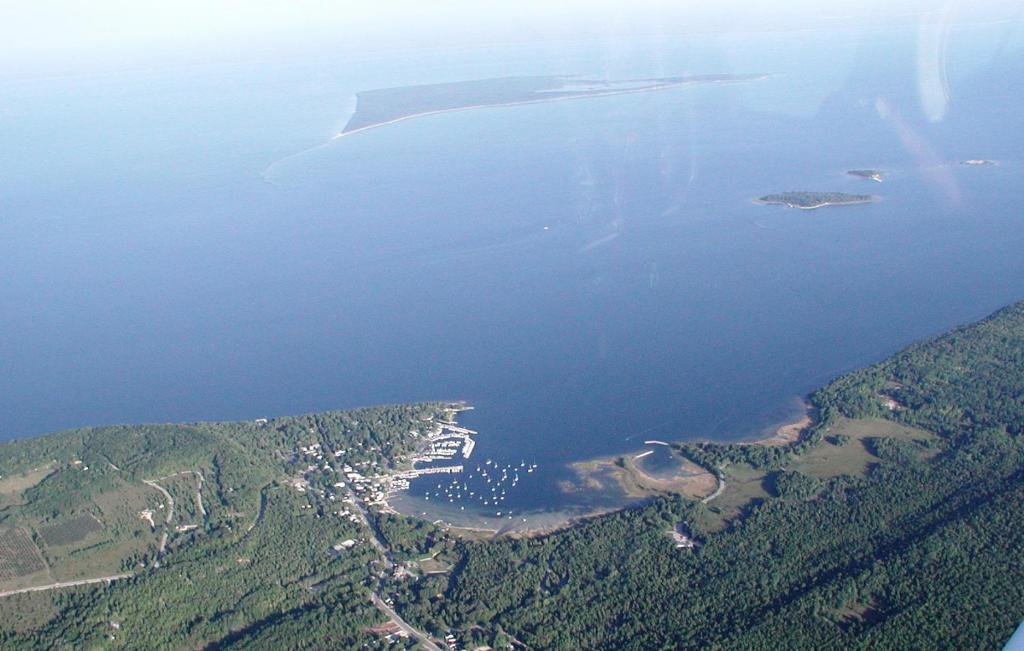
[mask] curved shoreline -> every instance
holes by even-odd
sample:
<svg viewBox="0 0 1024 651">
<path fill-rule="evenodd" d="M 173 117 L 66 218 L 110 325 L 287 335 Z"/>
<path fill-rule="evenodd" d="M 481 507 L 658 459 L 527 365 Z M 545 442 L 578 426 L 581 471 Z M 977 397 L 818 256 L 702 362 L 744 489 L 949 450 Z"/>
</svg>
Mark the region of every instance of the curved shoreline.
<svg viewBox="0 0 1024 651">
<path fill-rule="evenodd" d="M 533 525 L 516 522 L 497 526 L 485 519 L 475 522 L 449 520 L 445 517 L 435 518 L 433 523 L 455 534 L 471 538 L 507 536 L 527 538 L 541 536 L 577 526 L 592 518 L 629 509 L 656 497 L 677 494 L 706 504 L 721 495 L 727 489 L 724 477 L 717 469 L 705 467 L 675 449 L 681 441 L 645 441 L 645 447 L 613 455 L 587 459 L 567 464 L 568 468 L 576 473 L 576 479 L 563 481 L 559 487 L 563 492 L 607 491 L 611 486 L 621 494 L 621 502 L 613 506 L 592 507 L 588 510 L 567 509 L 534 513 Z M 726 443 L 733 445 L 783 446 L 798 442 L 818 421 L 812 405 L 803 399 L 800 415 L 767 428 L 773 433 L 750 440 Z M 669 477 L 660 477 L 644 470 L 635 460 L 653 445 L 670 447 L 677 463 L 676 471 Z M 417 508 L 396 508 L 386 499 L 384 509 L 426 521 L 431 520 Z M 465 403 L 448 403 L 458 411 L 473 408 Z"/>
</svg>

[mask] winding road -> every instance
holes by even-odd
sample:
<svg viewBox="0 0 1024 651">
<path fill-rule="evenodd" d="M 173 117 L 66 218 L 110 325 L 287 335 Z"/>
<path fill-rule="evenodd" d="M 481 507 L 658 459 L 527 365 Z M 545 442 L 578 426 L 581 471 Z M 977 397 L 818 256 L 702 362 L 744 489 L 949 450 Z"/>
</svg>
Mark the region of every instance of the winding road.
<svg viewBox="0 0 1024 651">
<path fill-rule="evenodd" d="M 162 555 L 165 551 L 169 535 L 166 529 L 166 526 L 169 526 L 173 517 L 174 505 L 174 501 L 169 492 L 160 486 L 153 480 L 143 480 L 143 483 L 157 490 L 164 495 L 167 501 L 168 505 L 165 521 L 165 528 L 159 543 L 158 554 Z"/>
</svg>

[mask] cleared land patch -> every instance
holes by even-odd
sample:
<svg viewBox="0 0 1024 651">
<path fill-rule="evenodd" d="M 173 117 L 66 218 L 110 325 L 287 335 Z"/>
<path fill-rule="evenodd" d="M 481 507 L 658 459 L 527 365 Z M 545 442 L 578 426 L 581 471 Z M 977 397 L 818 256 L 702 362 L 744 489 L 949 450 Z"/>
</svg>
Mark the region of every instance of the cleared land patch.
<svg viewBox="0 0 1024 651">
<path fill-rule="evenodd" d="M 904 425 L 888 420 L 880 418 L 869 418 L 861 419 L 839 418 L 829 429 L 829 435 L 844 435 L 854 438 L 862 439 L 872 437 L 882 437 L 906 440 L 919 440 L 923 441 L 932 440 L 937 438 L 934 434 L 925 430 Z"/>
<path fill-rule="evenodd" d="M 35 486 L 48 476 L 55 471 L 56 467 L 52 463 L 47 465 L 22 472 L 3 476 L 0 480 L 0 508 L 12 505 L 21 504 L 21 496 L 24 491 Z"/>
<path fill-rule="evenodd" d="M 792 464 L 791 469 L 820 479 L 829 479 L 841 475 L 864 476 L 872 465 L 881 461 L 871 450 L 868 439 L 881 438 L 927 443 L 938 440 L 933 434 L 924 430 L 903 425 L 883 419 L 856 419 L 840 418 L 829 430 L 824 440 Z M 921 448 L 922 456 L 930 456 L 937 452 L 938 448 L 927 449 Z"/>
<path fill-rule="evenodd" d="M 164 511 L 157 509 L 158 495 L 146 486 L 130 483 L 117 479 L 112 489 L 94 494 L 91 500 L 70 504 L 64 516 L 50 520 L 35 517 L 25 523 L 38 531 L 43 544 L 41 549 L 54 581 L 74 581 L 110 575 L 134 569 L 155 551 L 159 533 L 152 530 L 147 522 L 139 516 L 143 510 L 153 509 L 161 519 Z"/>
<path fill-rule="evenodd" d="M 101 531 L 104 525 L 92 515 L 84 514 L 54 524 L 41 527 L 38 532 L 47 546 L 58 546 L 69 545 L 83 540 L 91 533 Z"/>
</svg>

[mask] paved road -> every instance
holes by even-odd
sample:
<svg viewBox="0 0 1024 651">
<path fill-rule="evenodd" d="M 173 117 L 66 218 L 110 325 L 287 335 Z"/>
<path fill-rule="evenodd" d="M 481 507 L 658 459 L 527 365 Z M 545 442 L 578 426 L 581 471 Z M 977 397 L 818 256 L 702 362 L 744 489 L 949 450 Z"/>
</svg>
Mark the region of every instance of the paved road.
<svg viewBox="0 0 1024 651">
<path fill-rule="evenodd" d="M 109 583 L 116 580 L 127 578 L 134 575 L 130 573 L 121 574 L 82 580 L 55 583 L 46 585 L 18 589 L 0 592 L 0 598 L 22 593 L 35 592 L 70 587 L 99 583 Z"/>
<path fill-rule="evenodd" d="M 394 559 L 381 532 L 371 522 L 370 515 L 365 507 L 359 499 L 352 493 L 351 494 L 355 506 L 364 526 L 370 531 L 370 535 L 369 539 L 372 545 L 383 555 L 385 568 L 387 570 L 392 570 L 394 566 Z"/>
<path fill-rule="evenodd" d="M 441 647 L 436 644 L 428 635 L 414 628 L 405 621 L 375 593 L 372 593 L 371 597 L 374 604 L 378 609 L 390 618 L 407 634 L 413 637 L 422 643 L 423 647 L 431 651 L 442 651 Z"/>
<path fill-rule="evenodd" d="M 405 621 L 374 592 L 371 596 L 373 604 L 393 621 L 408 635 L 420 641 L 424 647 L 430 651 L 442 651 L 441 647 L 436 644 L 427 634 L 416 629 Z M 370 530 L 370 542 L 383 556 L 383 561 L 386 569 L 390 571 L 395 565 L 393 557 L 385 539 L 370 520 L 370 515 L 360 500 L 353 495 L 353 500 L 364 526 Z"/>
</svg>

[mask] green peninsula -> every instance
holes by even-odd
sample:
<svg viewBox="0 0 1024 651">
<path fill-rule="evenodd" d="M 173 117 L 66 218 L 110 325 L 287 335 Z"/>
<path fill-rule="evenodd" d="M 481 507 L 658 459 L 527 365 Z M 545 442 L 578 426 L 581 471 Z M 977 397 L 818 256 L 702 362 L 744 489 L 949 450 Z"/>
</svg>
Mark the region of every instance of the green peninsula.
<svg viewBox="0 0 1024 651">
<path fill-rule="evenodd" d="M 793 191 L 766 195 L 758 199 L 756 203 L 767 204 L 776 204 L 808 210 L 829 206 L 836 206 L 869 203 L 876 201 L 876 197 L 871 195 L 853 194 L 838 192 L 821 192 Z"/>
<path fill-rule="evenodd" d="M 544 535 L 456 537 L 455 532 L 389 512 L 382 497 L 445 432 L 466 433 L 453 422 L 462 405 L 439 403 L 371 408 L 247 422 L 123 426 L 80 429 L 0 445 L 0 648 L 165 649 L 442 648 L 625 649 L 663 648 L 808 649 L 1001 648 L 1024 616 L 1024 353 L 1024 302 L 974 324 L 910 347 L 879 363 L 840 377 L 808 396 L 812 418 L 797 438 L 772 444 L 658 443 L 682 460 L 714 476 L 715 491 L 689 495 L 667 482 L 647 482 L 648 502 Z"/>
<path fill-rule="evenodd" d="M 599 80 L 562 76 L 524 76 L 398 87 L 360 92 L 356 96 L 356 110 L 342 130 L 335 138 L 408 119 L 445 112 L 598 97 L 629 93 L 648 92 L 698 84 L 744 81 L 764 78 L 764 75 L 721 74 L 622 80 Z"/>
</svg>

